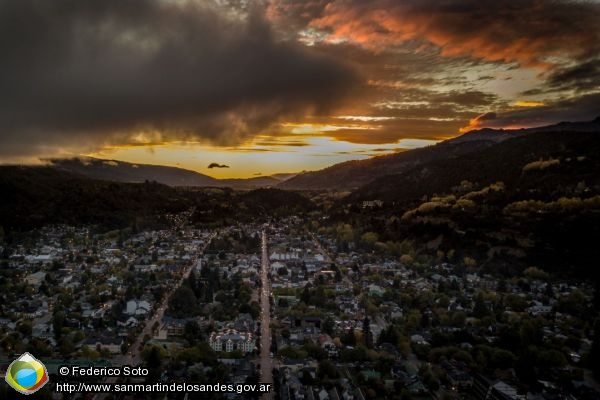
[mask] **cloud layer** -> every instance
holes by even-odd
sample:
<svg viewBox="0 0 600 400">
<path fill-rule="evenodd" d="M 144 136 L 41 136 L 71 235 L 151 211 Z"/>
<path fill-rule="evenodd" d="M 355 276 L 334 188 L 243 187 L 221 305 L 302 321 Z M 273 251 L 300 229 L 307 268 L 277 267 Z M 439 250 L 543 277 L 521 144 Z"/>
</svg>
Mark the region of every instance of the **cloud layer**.
<svg viewBox="0 0 600 400">
<path fill-rule="evenodd" d="M 157 143 L 168 140 L 207 140 L 219 144 L 235 144 L 284 117 L 301 117 L 307 112 L 316 113 L 328 111 L 357 82 L 356 74 L 342 63 L 293 43 L 278 41 L 259 10 L 241 13 L 194 2 L 163 2 L 147 0 L 105 0 L 101 1 L 55 0 L 48 2 L 32 0 L 7 0 L 0 3 L 0 122 L 0 156 L 14 156 L 55 152 L 59 149 L 95 149 L 105 145 Z"/>
<path fill-rule="evenodd" d="M 297 0 L 270 0 L 267 16 L 279 27 L 292 26 L 298 31 L 299 41 L 331 53 L 343 54 L 357 63 L 368 80 L 371 89 L 361 96 L 369 102 L 361 107 L 364 114 L 390 117 L 394 119 L 371 123 L 379 128 L 367 131 L 347 130 L 334 132 L 336 138 L 360 143 L 389 143 L 404 137 L 439 138 L 454 135 L 460 130 L 486 126 L 499 127 L 541 125 L 559 120 L 593 119 L 600 111 L 590 100 L 599 91 L 600 75 L 600 25 L 597 21 L 600 14 L 600 2 L 569 0 L 370 0 L 318 0 L 306 2 Z M 359 106 L 353 113 L 361 113 Z"/>
<path fill-rule="evenodd" d="M 469 125 L 461 129 L 462 132 L 485 127 L 492 128 L 512 128 L 533 127 L 553 124 L 565 121 L 587 121 L 600 116 L 600 93 L 594 93 L 571 99 L 560 100 L 547 104 L 534 107 L 526 107 L 501 113 L 490 112 L 482 114 L 470 120 Z"/>
<path fill-rule="evenodd" d="M 385 0 L 364 1 L 356 0 L 334 0 L 325 6 L 321 14 L 310 22 L 310 26 L 328 31 L 331 40 L 350 40 L 370 48 L 379 49 L 413 40 L 424 41 L 438 47 L 444 56 L 468 56 L 492 62 L 516 62 L 528 66 L 551 66 L 561 58 L 587 59 L 597 55 L 600 51 L 598 20 L 600 5 L 594 2 L 534 0 L 515 1 L 511 0 L 409 0 L 405 1 Z"/>
</svg>

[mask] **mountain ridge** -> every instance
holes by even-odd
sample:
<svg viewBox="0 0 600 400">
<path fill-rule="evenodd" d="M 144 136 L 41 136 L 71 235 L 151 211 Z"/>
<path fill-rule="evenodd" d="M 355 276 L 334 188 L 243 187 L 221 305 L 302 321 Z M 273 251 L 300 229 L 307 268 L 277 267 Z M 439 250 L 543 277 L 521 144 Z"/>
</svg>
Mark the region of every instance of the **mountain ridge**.
<svg viewBox="0 0 600 400">
<path fill-rule="evenodd" d="M 58 158 L 43 160 L 49 163 L 50 167 L 62 171 L 73 173 L 90 178 L 108 181 L 131 183 L 139 183 L 147 181 L 155 181 L 170 186 L 226 187 L 237 189 L 252 189 L 275 186 L 286 179 L 275 176 L 260 176 L 248 178 L 218 179 L 195 171 L 177 167 L 148 164 L 133 163 L 121 161 L 88 157 L 75 157 L 73 158 Z M 286 174 L 275 174 L 284 176 Z"/>
<path fill-rule="evenodd" d="M 470 131 L 460 136 L 440 142 L 434 145 L 393 154 L 385 155 L 363 160 L 348 161 L 317 171 L 301 174 L 277 185 L 278 188 L 294 190 L 355 190 L 385 176 L 404 173 L 416 167 L 438 160 L 448 160 L 492 147 L 507 140 L 532 134 L 547 132 L 600 132 L 600 116 L 592 121 L 582 122 L 562 122 L 558 124 L 547 126 L 514 130 L 484 129 Z"/>
</svg>

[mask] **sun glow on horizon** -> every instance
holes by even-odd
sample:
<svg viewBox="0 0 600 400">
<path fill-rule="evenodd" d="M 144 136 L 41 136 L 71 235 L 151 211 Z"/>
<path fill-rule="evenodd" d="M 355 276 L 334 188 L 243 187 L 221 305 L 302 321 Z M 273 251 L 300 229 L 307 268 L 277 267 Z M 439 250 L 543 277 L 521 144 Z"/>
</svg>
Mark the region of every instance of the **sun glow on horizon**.
<svg viewBox="0 0 600 400">
<path fill-rule="evenodd" d="M 148 146 L 135 145 L 131 146 L 124 145 L 107 147 L 101 151 L 85 154 L 85 156 L 143 164 L 157 164 L 182 168 L 194 171 L 220 179 L 237 178 L 251 178 L 259 175 L 266 176 L 283 172 L 298 172 L 306 170 L 318 170 L 343 161 L 369 158 L 375 156 L 432 145 L 439 141 L 433 140 L 405 138 L 390 144 L 356 144 L 325 136 L 308 136 L 298 143 L 296 135 L 289 136 L 272 136 L 262 135 L 239 146 L 231 147 L 220 147 L 194 142 L 174 142 Z M 226 164 L 229 168 L 207 168 L 210 163 Z"/>
</svg>

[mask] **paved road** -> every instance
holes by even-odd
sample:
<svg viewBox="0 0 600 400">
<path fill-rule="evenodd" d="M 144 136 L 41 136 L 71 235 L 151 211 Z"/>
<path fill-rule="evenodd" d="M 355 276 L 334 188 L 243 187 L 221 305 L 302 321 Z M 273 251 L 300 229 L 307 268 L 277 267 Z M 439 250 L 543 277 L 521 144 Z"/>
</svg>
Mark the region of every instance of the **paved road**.
<svg viewBox="0 0 600 400">
<path fill-rule="evenodd" d="M 260 297 L 261 299 L 261 336 L 260 341 L 261 345 L 260 356 L 260 383 L 274 383 L 272 372 L 273 362 L 270 353 L 271 342 L 270 319 L 270 303 L 269 301 L 271 289 L 268 275 L 270 267 L 267 246 L 267 236 L 265 230 L 262 233 L 262 249 L 261 278 L 262 284 L 261 288 L 262 292 Z M 273 400 L 273 392 L 262 394 L 262 400 Z"/>
<path fill-rule="evenodd" d="M 129 351 L 124 355 L 118 355 L 112 358 L 113 365 L 118 366 L 130 365 L 136 367 L 142 363 L 139 347 L 143 345 L 144 335 L 153 336 L 152 328 L 155 323 L 161 323 L 168 304 L 168 300 L 175 290 L 181 286 L 186 279 L 190 276 L 191 272 L 197 265 L 198 258 L 200 258 L 209 244 L 216 235 L 214 232 L 198 251 L 197 256 L 193 259 L 191 263 L 184 271 L 180 279 L 164 297 L 163 300 L 154 311 L 153 316 L 147 321 L 145 326 L 141 333 L 137 336 L 136 341 L 129 347 Z M 116 383 L 117 377 L 112 377 L 105 380 L 106 383 Z M 102 400 L 109 396 L 105 393 L 94 397 Z"/>
<path fill-rule="evenodd" d="M 152 328 L 156 322 L 160 324 L 167 308 L 169 299 L 173 292 L 179 288 L 190 275 L 192 270 L 197 267 L 198 258 L 200 258 L 207 247 L 216 234 L 214 232 L 199 250 L 192 262 L 184 271 L 180 279 L 164 297 L 162 301 L 155 310 L 154 314 L 147 322 L 144 329 L 138 336 L 134 344 L 131 345 L 129 351 L 126 355 L 115 357 L 112 362 L 116 365 L 130 365 L 137 366 L 142 362 L 139 348 L 143 344 L 143 340 L 145 335 L 153 336 Z"/>
</svg>

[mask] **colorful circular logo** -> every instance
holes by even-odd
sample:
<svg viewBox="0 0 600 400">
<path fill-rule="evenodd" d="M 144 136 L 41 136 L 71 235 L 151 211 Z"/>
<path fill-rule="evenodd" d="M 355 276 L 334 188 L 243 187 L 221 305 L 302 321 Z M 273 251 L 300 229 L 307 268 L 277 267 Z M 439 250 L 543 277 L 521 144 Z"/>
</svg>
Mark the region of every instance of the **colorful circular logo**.
<svg viewBox="0 0 600 400">
<path fill-rule="evenodd" d="M 6 373 L 6 382 L 12 387 L 19 392 L 27 395 L 35 392 L 45 385 L 49 380 L 46 368 L 41 362 L 30 354 L 26 352 L 17 359 L 11 363 Z"/>
</svg>

